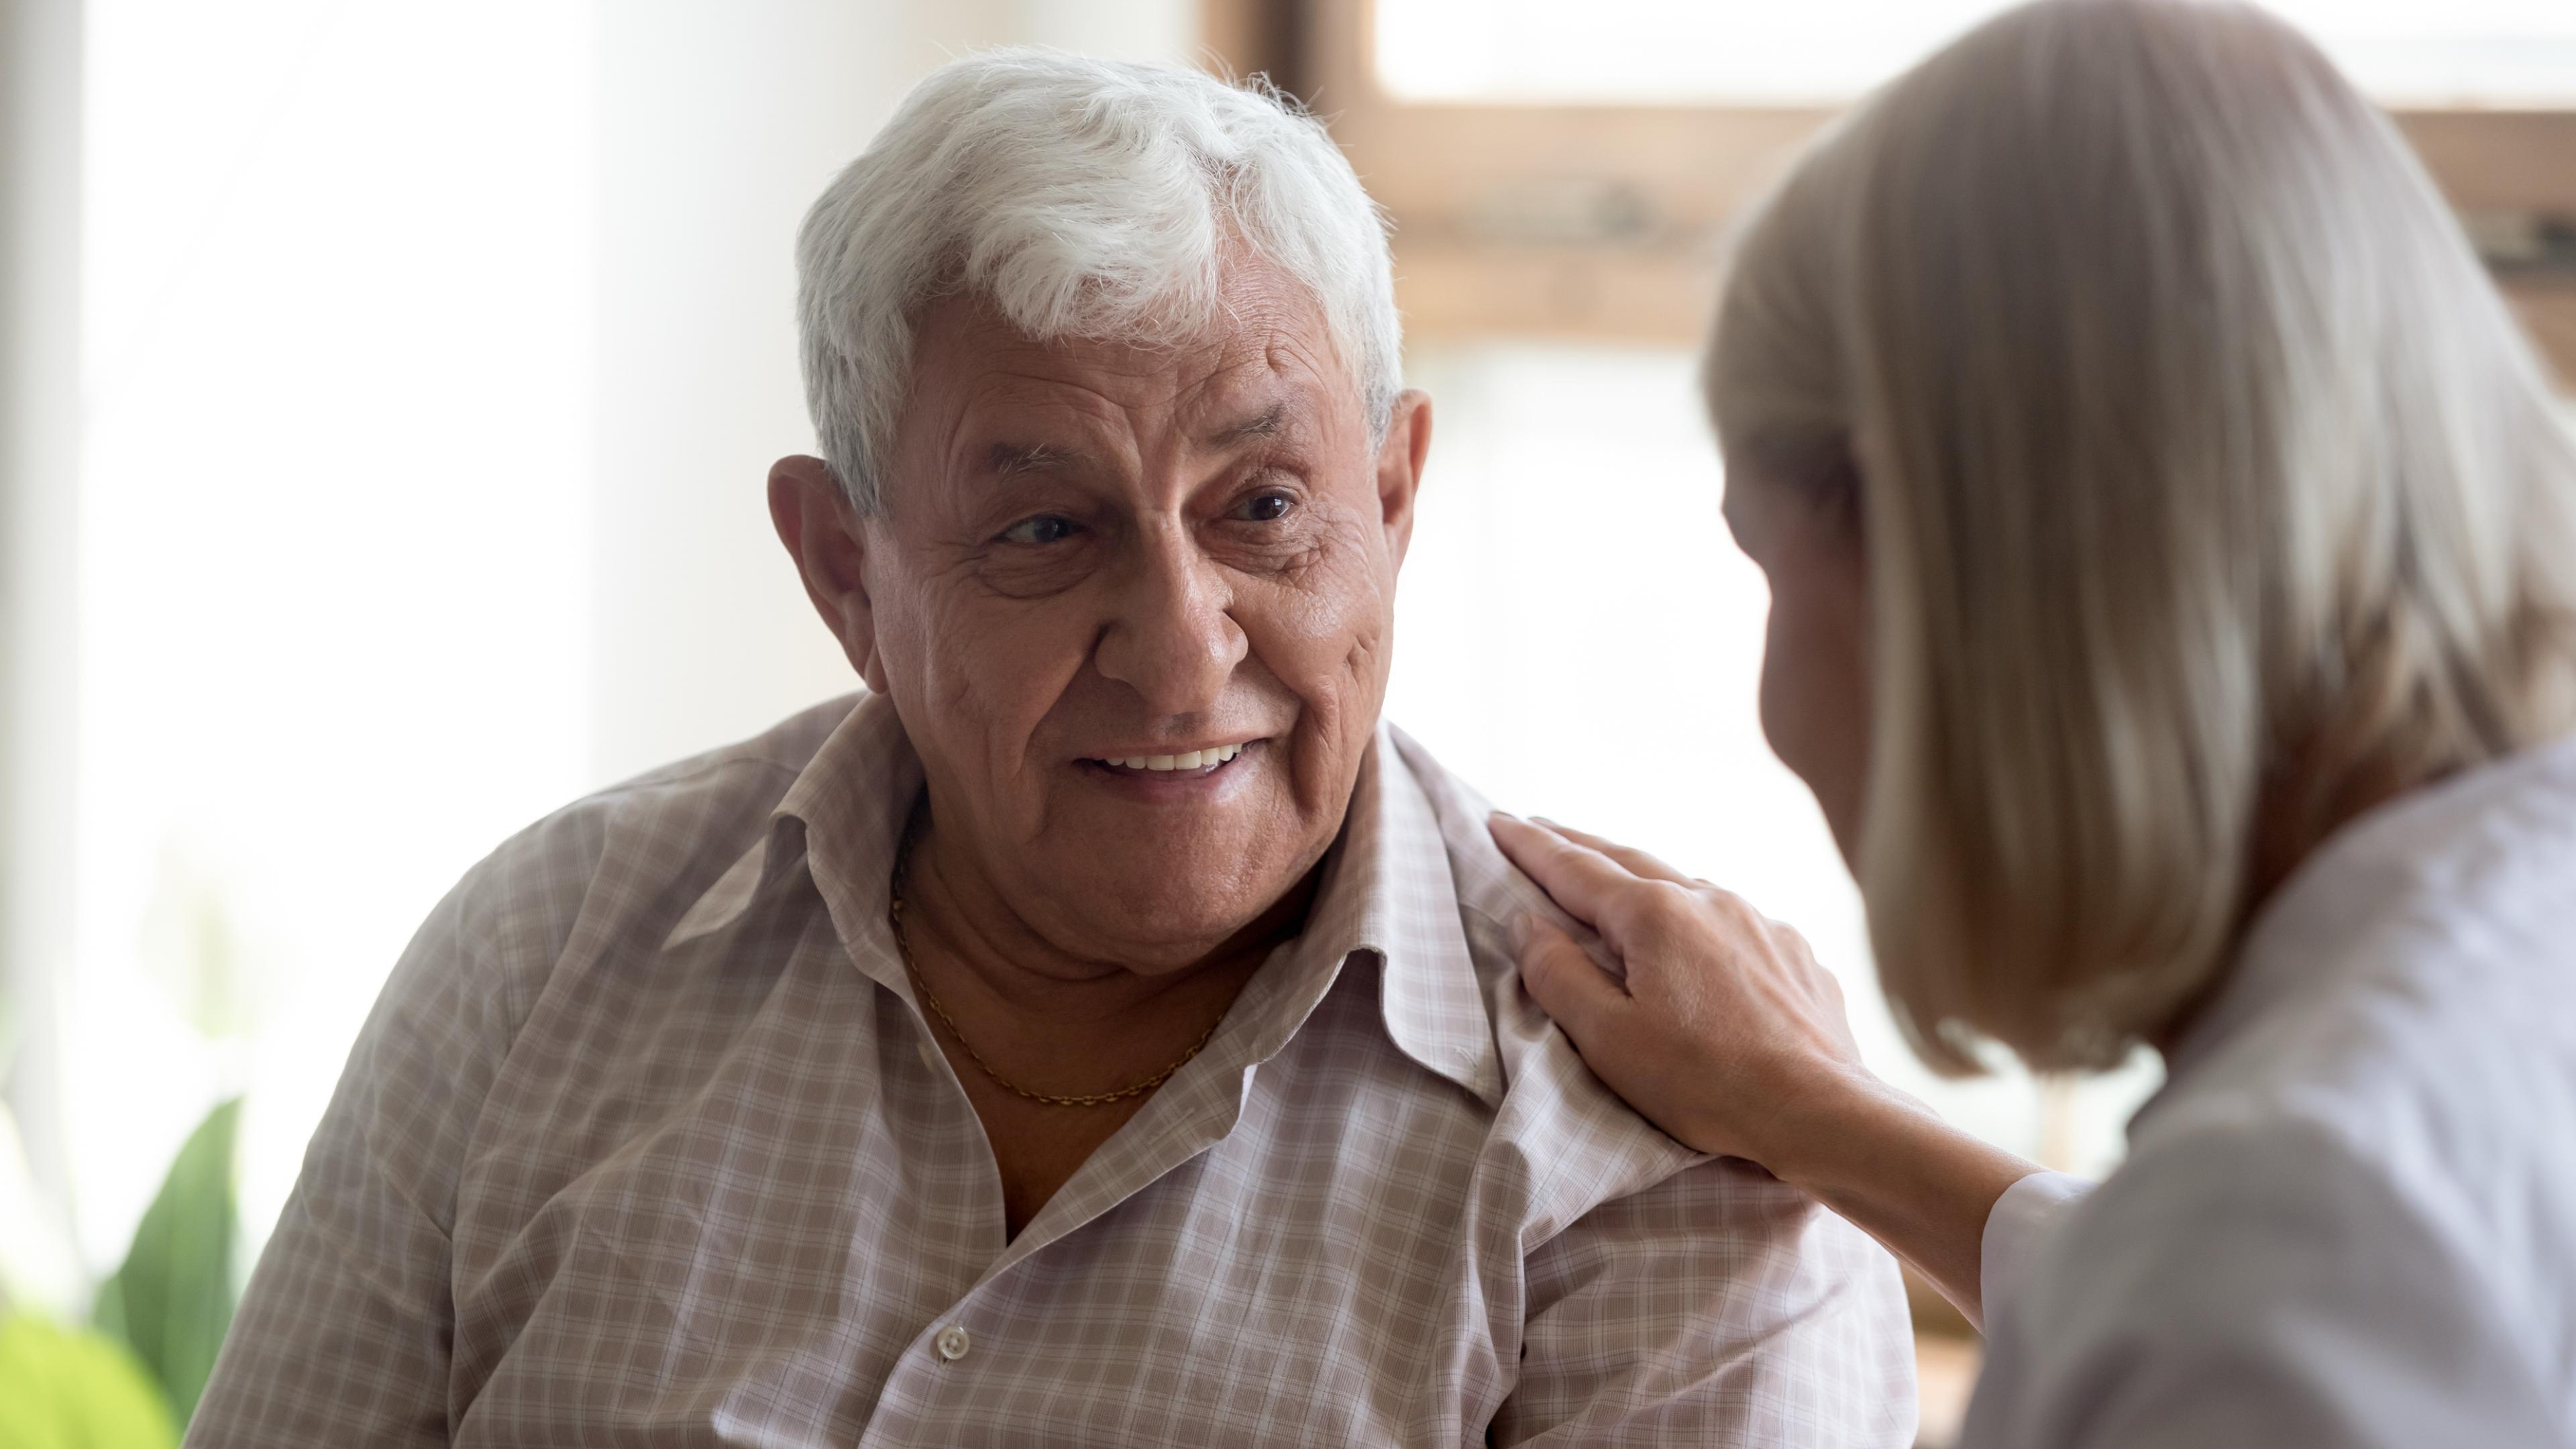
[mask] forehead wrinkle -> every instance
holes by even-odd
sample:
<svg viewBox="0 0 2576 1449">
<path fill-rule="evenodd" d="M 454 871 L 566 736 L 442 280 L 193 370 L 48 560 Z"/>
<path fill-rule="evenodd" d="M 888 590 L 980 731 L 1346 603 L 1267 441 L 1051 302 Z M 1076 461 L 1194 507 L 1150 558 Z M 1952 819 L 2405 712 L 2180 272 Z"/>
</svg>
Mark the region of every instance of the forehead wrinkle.
<svg viewBox="0 0 2576 1449">
<path fill-rule="evenodd" d="M 1205 444 L 1221 447 L 1302 432 L 1331 408 L 1337 375 L 1318 363 L 1314 319 L 1283 315 L 1265 317 L 1212 343 L 1212 364 L 1188 386 L 1183 405 L 1193 417 L 1192 436 Z"/>
<path fill-rule="evenodd" d="M 1109 420 L 1127 411 L 1114 399 L 1068 378 L 999 366 L 988 368 L 965 389 L 952 423 L 956 464 L 970 473 L 1002 479 L 1037 473 L 1100 468 L 1103 458 L 1095 446 Z"/>
<path fill-rule="evenodd" d="M 1264 341 L 1263 364 L 1292 408 L 1283 420 L 1298 432 L 1313 431 L 1320 439 L 1338 437 L 1344 416 L 1363 421 L 1368 407 L 1352 372 L 1340 365 L 1339 349 L 1318 315 L 1309 315 L 1304 326 L 1276 328 Z"/>
<path fill-rule="evenodd" d="M 1124 457 L 1134 442 L 1171 427 L 1187 449 L 1226 451 L 1303 435 L 1335 413 L 1333 347 L 1310 306 L 1300 309 L 1270 287 L 1253 287 L 1215 330 L 1170 343 L 1076 336 L 1043 342 L 1019 332 L 984 305 L 970 304 L 940 343 L 970 356 L 956 416 L 960 466 L 995 481 L 1063 472 L 1112 471 L 1108 457 L 1082 443 L 1119 438 L 1109 452 Z"/>
<path fill-rule="evenodd" d="M 983 405 L 1015 412 L 1061 414 L 1078 430 L 1134 431 L 1145 419 L 1187 412 L 1215 377 L 1195 374 L 1187 355 L 1167 350 L 1153 355 L 1116 357 L 1047 354 L 1035 368 L 998 367 L 984 389 Z"/>
</svg>

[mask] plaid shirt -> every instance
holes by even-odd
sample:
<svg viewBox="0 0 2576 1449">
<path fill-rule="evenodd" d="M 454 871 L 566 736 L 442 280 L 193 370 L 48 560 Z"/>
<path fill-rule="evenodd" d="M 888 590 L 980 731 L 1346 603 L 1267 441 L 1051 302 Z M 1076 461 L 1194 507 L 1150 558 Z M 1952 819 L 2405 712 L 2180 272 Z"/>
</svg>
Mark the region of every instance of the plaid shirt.
<svg viewBox="0 0 2576 1449">
<path fill-rule="evenodd" d="M 1507 922 L 1544 900 L 1490 845 L 1483 804 L 1396 732 L 1381 730 L 1304 932 L 1263 965 L 1206 1046 L 1007 1242 L 998 1175 L 971 1105 L 919 1014 L 886 921 L 893 852 L 923 776 L 890 705 L 864 695 L 807 711 L 760 738 L 619 785 L 538 823 L 470 872 L 418 933 L 362 1034 L 188 1434 L 191 1447 L 417 1445 L 1462 1445 L 1479 1443 L 1905 1445 L 1915 1420 L 1909 1331 L 1895 1264 L 1853 1229 L 1753 1169 L 1695 1158 L 1610 1097 L 1516 984 Z"/>
</svg>

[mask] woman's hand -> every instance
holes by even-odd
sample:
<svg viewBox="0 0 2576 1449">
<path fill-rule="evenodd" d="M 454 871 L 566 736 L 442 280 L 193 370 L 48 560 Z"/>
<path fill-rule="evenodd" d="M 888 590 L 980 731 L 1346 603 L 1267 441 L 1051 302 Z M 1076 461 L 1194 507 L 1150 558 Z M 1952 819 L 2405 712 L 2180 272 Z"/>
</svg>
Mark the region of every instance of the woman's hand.
<svg viewBox="0 0 2576 1449">
<path fill-rule="evenodd" d="M 1559 826 L 1542 827 L 1497 813 L 1489 827 L 1505 854 L 1573 916 L 1592 927 L 1625 966 L 1625 984 L 1602 970 L 1571 937 L 1548 920 L 1528 919 L 1519 928 L 1522 980 L 1607 1085 L 1675 1138 L 1703 1152 L 1749 1159 L 1785 1177 L 1808 1123 L 1839 1100 L 1883 1092 L 1860 1062 L 1839 986 L 1793 929 L 1769 919 L 1733 893 L 1684 875 L 1650 855 Z"/>
<path fill-rule="evenodd" d="M 1591 926 L 1624 966 L 1625 983 L 1602 970 L 1565 932 L 1543 919 L 1523 922 L 1520 952 L 1522 979 L 1606 1084 L 1674 1137 L 1699 1150 L 1751 1160 L 1846 1217 L 1914 1267 L 1982 1327 L 1981 1245 L 1988 1216 L 2004 1190 L 2037 1167 L 1950 1127 L 1916 1101 L 1876 1080 L 1860 1063 L 1838 986 L 1792 929 L 1767 919 L 1737 896 L 1681 874 L 1651 856 L 1558 826 L 1542 828 L 1499 813 L 1488 824 L 1503 851 L 1573 916 Z"/>
</svg>

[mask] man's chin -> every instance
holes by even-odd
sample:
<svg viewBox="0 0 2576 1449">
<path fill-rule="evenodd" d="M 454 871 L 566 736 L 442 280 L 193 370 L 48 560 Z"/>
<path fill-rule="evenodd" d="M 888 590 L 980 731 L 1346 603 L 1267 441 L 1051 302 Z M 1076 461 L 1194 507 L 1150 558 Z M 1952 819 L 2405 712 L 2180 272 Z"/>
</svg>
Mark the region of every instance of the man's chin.
<svg viewBox="0 0 2576 1449">
<path fill-rule="evenodd" d="M 1292 933 L 1303 904 L 1300 889 L 1340 828 L 1339 819 L 1322 827 L 1297 808 L 1280 759 L 1261 751 L 1228 764 L 1226 770 L 1251 768 L 1240 778 L 1090 780 L 1052 801 L 1041 851 L 1051 864 L 1023 878 L 1045 900 L 1028 904 L 1056 924 L 1047 934 L 1080 951 L 1146 971 L 1187 968 L 1249 935 L 1276 936 Z"/>
</svg>

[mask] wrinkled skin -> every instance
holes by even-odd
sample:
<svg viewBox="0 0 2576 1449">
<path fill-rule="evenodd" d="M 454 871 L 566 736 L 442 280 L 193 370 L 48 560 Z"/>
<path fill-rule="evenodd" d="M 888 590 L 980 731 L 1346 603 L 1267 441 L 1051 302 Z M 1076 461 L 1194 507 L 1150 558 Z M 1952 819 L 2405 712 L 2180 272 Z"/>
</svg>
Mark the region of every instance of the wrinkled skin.
<svg viewBox="0 0 2576 1449">
<path fill-rule="evenodd" d="M 1371 448 L 1367 412 L 1310 299 L 1264 267 L 1239 266 L 1227 291 L 1236 326 L 1166 352 L 1098 342 L 1030 343 L 984 305 L 955 297 L 933 304 L 920 321 L 912 403 L 902 418 L 880 516 L 859 520 L 832 506 L 816 600 L 868 684 L 891 696 L 927 769 L 939 831 L 1029 930 L 1066 955 L 1154 970 L 1183 969 L 1253 922 L 1318 860 L 1335 835 L 1386 690 L 1394 598 L 1428 426 L 1428 401 L 1408 393 L 1382 448 Z M 1260 742 L 1223 770 L 1226 788 L 1168 801 L 1142 798 L 1084 762 L 1222 740 Z M 799 508 L 812 507 L 813 460 L 789 460 Z"/>
<path fill-rule="evenodd" d="M 904 882 L 917 960 L 978 1051 L 1022 1081 L 1055 1093 L 1101 1092 L 1154 1072 L 1208 1028 L 1276 940 L 1294 932 L 1370 745 L 1389 675 L 1395 590 L 1429 435 L 1429 402 L 1416 392 L 1398 398 L 1382 439 L 1312 297 L 1263 264 L 1241 259 L 1227 271 L 1224 324 L 1177 347 L 1027 339 L 978 298 L 941 298 L 917 319 L 914 376 L 874 516 L 855 516 L 819 459 L 785 458 L 771 472 L 771 513 L 817 608 L 870 688 L 891 698 L 926 769 L 929 811 Z M 960 1063 L 1011 1180 L 1014 1124 L 1028 1125 L 1013 1216 L 1039 1202 L 1124 1113 L 1090 1115 L 1078 1129 L 1042 1119 L 1052 1109 L 994 1095 Z M 1212 770 L 1154 774 L 1102 762 L 1239 744 L 1244 752 Z"/>
</svg>

